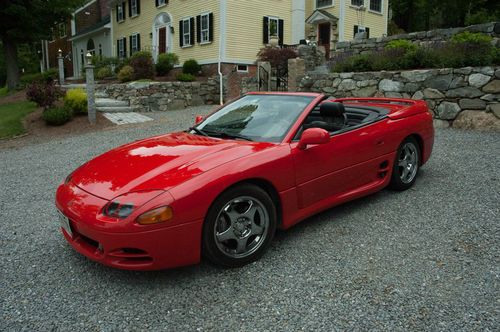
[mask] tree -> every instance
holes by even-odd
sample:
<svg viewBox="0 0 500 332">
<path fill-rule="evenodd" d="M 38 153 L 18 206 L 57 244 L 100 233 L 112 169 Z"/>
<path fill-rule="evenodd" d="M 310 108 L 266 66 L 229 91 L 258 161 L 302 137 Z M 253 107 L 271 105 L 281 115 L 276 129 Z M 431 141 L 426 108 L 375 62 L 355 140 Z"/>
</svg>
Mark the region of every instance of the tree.
<svg viewBox="0 0 500 332">
<path fill-rule="evenodd" d="M 3 46 L 4 59 L 7 70 L 7 85 L 9 89 L 13 89 L 18 85 L 20 76 L 18 61 L 18 45 L 25 43 L 30 43 L 42 39 L 47 39 L 51 33 L 51 29 L 59 22 L 62 22 L 69 18 L 73 10 L 84 3 L 86 0 L 2 0 L 2 4 L 0 7 L 0 36 Z"/>
</svg>

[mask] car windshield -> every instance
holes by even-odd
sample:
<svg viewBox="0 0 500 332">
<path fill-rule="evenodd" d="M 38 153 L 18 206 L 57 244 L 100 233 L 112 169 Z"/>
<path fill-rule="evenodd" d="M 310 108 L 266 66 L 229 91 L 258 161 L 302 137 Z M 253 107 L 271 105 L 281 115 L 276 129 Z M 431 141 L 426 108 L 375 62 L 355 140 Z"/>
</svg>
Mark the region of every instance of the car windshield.
<svg viewBox="0 0 500 332">
<path fill-rule="evenodd" d="M 216 137 L 239 139 L 264 142 L 281 142 L 298 117 L 311 102 L 314 97 L 284 95 L 247 95 L 225 106 L 215 113 L 210 116 L 195 128 L 191 129 L 193 133 Z"/>
</svg>

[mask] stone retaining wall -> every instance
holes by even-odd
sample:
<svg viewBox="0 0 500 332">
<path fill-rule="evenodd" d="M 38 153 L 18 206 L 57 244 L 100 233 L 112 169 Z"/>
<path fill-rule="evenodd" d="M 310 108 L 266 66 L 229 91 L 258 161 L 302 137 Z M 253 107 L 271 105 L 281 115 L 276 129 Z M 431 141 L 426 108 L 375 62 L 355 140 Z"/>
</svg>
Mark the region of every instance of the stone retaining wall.
<svg viewBox="0 0 500 332">
<path fill-rule="evenodd" d="M 389 36 L 389 37 L 362 39 L 344 42 L 338 42 L 336 45 L 336 51 L 332 55 L 344 52 L 348 52 L 352 54 L 367 54 L 373 51 L 382 50 L 389 41 L 399 39 L 406 39 L 422 46 L 425 46 L 431 44 L 442 43 L 449 40 L 454 35 L 464 31 L 479 32 L 489 35 L 493 37 L 493 42 L 496 46 L 500 46 L 500 22 L 494 22 L 488 23 L 465 27 L 446 29 L 442 29 Z"/>
<path fill-rule="evenodd" d="M 297 81 L 298 91 L 309 92 L 319 92 L 338 97 L 386 97 L 424 99 L 435 114 L 436 126 L 447 127 L 451 125 L 458 128 L 480 128 L 500 130 L 500 67 L 467 67 L 456 69 L 437 69 L 404 71 L 314 74 L 298 77 Z"/>
<path fill-rule="evenodd" d="M 209 78 L 207 82 L 134 82 L 122 84 L 114 84 L 96 85 L 96 91 L 104 93 L 111 98 L 128 101 L 131 108 L 135 111 L 165 111 L 169 110 L 180 109 L 191 106 L 195 106 L 207 104 L 215 104 L 219 102 L 219 82 L 218 78 Z"/>
</svg>

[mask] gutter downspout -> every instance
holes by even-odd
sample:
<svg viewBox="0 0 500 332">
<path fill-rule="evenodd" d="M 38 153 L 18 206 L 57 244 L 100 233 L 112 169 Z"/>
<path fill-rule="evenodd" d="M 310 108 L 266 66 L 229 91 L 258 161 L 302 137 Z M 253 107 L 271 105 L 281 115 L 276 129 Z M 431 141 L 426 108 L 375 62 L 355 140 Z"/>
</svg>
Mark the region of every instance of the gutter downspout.
<svg viewBox="0 0 500 332">
<path fill-rule="evenodd" d="M 225 58 L 225 46 L 226 24 L 226 4 L 227 6 L 226 0 L 220 0 L 220 18 L 219 25 L 220 23 L 219 30 L 219 46 L 218 65 L 218 69 L 220 89 L 220 105 L 223 105 L 224 101 L 223 80 L 223 75 L 221 65 L 222 67 L 222 62 Z"/>
</svg>

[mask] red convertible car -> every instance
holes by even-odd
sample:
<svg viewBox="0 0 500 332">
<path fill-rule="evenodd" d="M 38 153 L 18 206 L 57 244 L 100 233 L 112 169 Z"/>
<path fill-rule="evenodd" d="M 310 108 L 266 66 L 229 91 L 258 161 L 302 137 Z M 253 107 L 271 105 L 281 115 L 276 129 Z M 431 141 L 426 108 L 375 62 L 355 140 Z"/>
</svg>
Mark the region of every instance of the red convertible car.
<svg viewBox="0 0 500 332">
<path fill-rule="evenodd" d="M 86 163 L 69 175 L 57 190 L 56 202 L 63 235 L 74 249 L 91 259 L 113 267 L 134 270 L 163 269 L 198 263 L 202 255 L 213 263 L 230 267 L 241 266 L 262 256 L 272 241 L 276 228 L 286 229 L 312 215 L 336 205 L 373 193 L 389 186 L 396 190 L 405 190 L 413 185 L 419 169 L 430 157 L 434 139 L 432 117 L 424 101 L 399 99 L 369 98 L 335 99 L 316 93 L 249 93 L 203 118 L 197 117 L 195 126 L 187 130 L 149 138 L 118 147 Z"/>
</svg>

